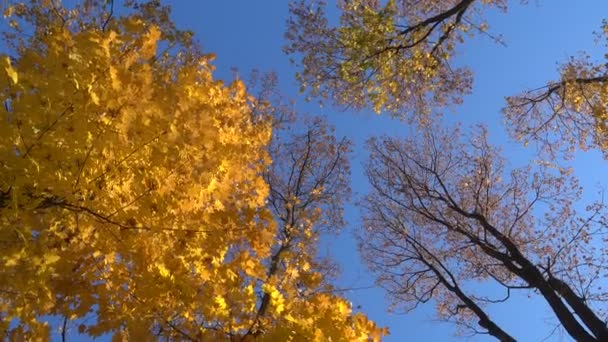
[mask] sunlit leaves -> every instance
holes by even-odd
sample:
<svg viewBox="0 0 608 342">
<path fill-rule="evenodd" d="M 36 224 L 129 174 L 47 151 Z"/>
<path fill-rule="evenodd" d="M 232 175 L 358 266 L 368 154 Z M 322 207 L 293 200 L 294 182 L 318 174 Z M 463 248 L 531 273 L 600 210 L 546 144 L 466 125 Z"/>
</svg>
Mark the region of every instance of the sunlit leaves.
<svg viewBox="0 0 608 342">
<path fill-rule="evenodd" d="M 571 59 L 560 67 L 560 79 L 554 82 L 550 82 L 545 86 L 518 94 L 507 98 L 507 105 L 504 110 L 505 116 L 509 124 L 510 133 L 518 140 L 539 142 L 543 150 L 553 157 L 558 153 L 565 152 L 567 157 L 575 149 L 599 148 L 605 155 L 608 150 L 608 82 L 606 63 L 594 61 L 590 56 L 584 54 L 579 57 Z M 606 22 L 597 37 L 605 41 L 608 36 Z"/>
<path fill-rule="evenodd" d="M 136 329 L 152 331 L 156 323 L 166 327 L 168 337 L 176 333 L 167 323 L 183 310 L 192 312 L 189 322 L 179 322 L 189 334 L 195 320 L 227 317 L 225 305 L 217 307 L 219 295 L 229 303 L 236 294 L 239 268 L 226 257 L 228 247 L 246 243 L 243 237 L 259 231 L 261 225 L 255 219 L 268 191 L 260 173 L 267 159 L 264 147 L 270 136 L 270 125 L 252 122 L 243 85 L 237 82 L 227 86 L 212 79 L 209 58 L 175 41 L 160 41 L 162 26 L 149 25 L 135 17 L 116 18 L 109 29 L 68 29 L 59 22 L 48 22 L 48 34 L 35 36 L 36 42 L 24 47 L 5 68 L 11 82 L 2 88 L 4 107 L 1 142 L 2 164 L 1 189 L 11 200 L 2 202 L 2 290 L 14 294 L 11 299 L 3 295 L 3 315 L 20 323 L 17 328 L 35 335 L 43 315 L 62 315 L 74 320 L 90 317 L 81 330 L 93 336 L 111 332 L 126 324 L 132 336 Z M 157 50 L 160 44 L 174 44 L 181 51 L 174 55 L 163 55 Z M 186 303 L 199 303 L 195 308 Z M 198 298 L 202 292 L 208 299 Z"/>
<path fill-rule="evenodd" d="M 253 99 L 239 79 L 229 84 L 213 79 L 212 55 L 201 54 L 186 32 L 178 31 L 168 19 L 168 9 L 153 1 L 126 1 L 121 16 L 111 11 L 107 1 L 86 1 L 72 9 L 53 2 L 42 1 L 11 6 L 5 14 L 17 23 L 4 35 L 8 53 L 1 58 L 0 96 L 4 104 L 0 116 L 0 310 L 3 334 L 14 339 L 49 339 L 53 322 L 66 320 L 65 330 L 94 337 L 111 334 L 115 340 L 144 340 L 152 338 L 199 340 L 221 340 L 233 337 L 268 339 L 290 337 L 306 340 L 362 340 L 385 333 L 362 315 L 353 315 L 342 298 L 331 293 L 314 253 L 319 231 L 341 220 L 340 206 L 331 199 L 341 181 L 315 183 L 318 170 L 325 176 L 335 158 L 342 164 L 348 147 L 323 133 L 314 143 L 316 161 L 305 168 L 305 180 L 286 209 L 309 202 L 297 216 L 298 224 L 287 224 L 267 206 L 270 190 L 268 170 L 282 160 L 271 163 L 270 154 L 278 151 L 268 147 L 274 123 L 270 118 L 252 113 Z M 344 176 L 347 166 L 341 165 L 334 174 Z M 321 217 L 320 208 L 327 209 L 327 219 Z M 261 307 L 268 296 L 267 310 Z"/>
<path fill-rule="evenodd" d="M 13 83 L 13 84 L 17 84 L 18 80 L 18 76 L 17 72 L 13 69 L 11 65 L 10 58 L 6 55 L 3 59 L 3 64 L 5 65 L 4 69 L 6 73 L 6 77 L 7 75 Z"/>
<path fill-rule="evenodd" d="M 484 1 L 480 5 L 471 0 L 453 1 L 384 1 L 339 1 L 340 21 L 337 26 L 331 25 L 323 1 L 298 1 L 291 4 L 291 16 L 286 36 L 289 42 L 285 49 L 290 54 L 301 69 L 297 76 L 303 91 L 308 91 L 310 95 L 328 99 L 342 106 L 358 108 L 369 106 L 377 112 L 386 111 L 397 117 L 427 121 L 429 113 L 447 105 L 459 103 L 471 87 L 471 74 L 467 69 L 454 67 L 450 63 L 456 47 L 467 35 L 487 30 L 487 25 L 478 19 L 478 14 L 487 6 L 505 7 L 504 1 Z"/>
</svg>

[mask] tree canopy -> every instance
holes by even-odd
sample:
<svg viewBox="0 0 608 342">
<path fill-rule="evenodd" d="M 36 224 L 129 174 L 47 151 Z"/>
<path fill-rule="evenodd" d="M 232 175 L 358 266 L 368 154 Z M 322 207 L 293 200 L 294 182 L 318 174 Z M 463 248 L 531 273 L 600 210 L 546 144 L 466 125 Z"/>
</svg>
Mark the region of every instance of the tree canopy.
<svg viewBox="0 0 608 342">
<path fill-rule="evenodd" d="M 427 1 L 391 0 L 386 2 L 363 0 L 339 1 L 340 16 L 339 25 L 335 27 L 329 23 L 325 9 L 325 3 L 318 1 L 303 0 L 291 2 L 292 15 L 288 23 L 286 52 L 291 53 L 301 70 L 296 76 L 304 90 L 308 90 L 311 95 L 329 99 L 338 104 L 350 107 L 359 108 L 369 105 L 377 112 L 386 111 L 398 117 L 415 118 L 425 121 L 430 113 L 446 105 L 457 104 L 471 91 L 472 74 L 467 68 L 453 67 L 450 63 L 457 47 L 466 37 L 487 31 L 487 25 L 482 17 L 485 7 L 497 7 L 506 11 L 506 1 L 479 1 L 471 0 L 449 1 Z"/>
<path fill-rule="evenodd" d="M 605 219 L 606 207 L 600 202 L 590 205 L 586 214 L 578 213 L 573 205 L 582 193 L 577 181 L 567 170 L 558 171 L 543 163 L 510 170 L 505 168 L 505 158 L 487 140 L 487 131 L 481 127 L 466 139 L 458 129 L 440 131 L 423 128 L 420 134 L 410 139 L 380 138 L 369 141 L 371 157 L 366 169 L 372 188 L 364 204 L 365 217 L 361 240 L 361 248 L 371 268 L 377 272 L 379 283 L 388 290 L 395 306 L 409 309 L 434 298 L 440 318 L 477 330 L 477 325 L 501 341 L 516 341 L 513 337 L 491 318 L 484 306 L 509 301 L 512 291 L 532 290 L 545 301 L 568 334 L 578 341 L 601 341 L 608 337 L 608 330 L 603 320 L 606 294 L 602 287 L 606 271 L 606 256 L 608 252 L 603 241 L 608 227 Z M 491 283 L 500 290 L 491 295 L 483 295 L 466 287 L 472 281 Z"/>
<path fill-rule="evenodd" d="M 124 8 L 115 8 L 111 1 L 85 1 L 71 9 L 53 0 L 11 4 L 4 9 L 10 27 L 3 32 L 7 51 L 2 57 L 0 136 L 0 285 L 0 313 L 2 334 L 9 339 L 46 340 L 57 325 L 64 339 L 69 331 L 93 337 L 110 334 L 119 340 L 140 340 L 154 337 L 181 340 L 236 339 L 286 340 L 293 339 L 346 341 L 376 339 L 386 333 L 363 315 L 353 312 L 348 301 L 335 295 L 314 255 L 318 228 L 340 220 L 339 188 L 348 176 L 348 143 L 336 143 L 322 122 L 315 123 L 303 136 L 286 136 L 285 149 L 277 149 L 272 136 L 275 119 L 269 115 L 254 115 L 253 106 L 258 102 L 239 79 L 227 85 L 213 78 L 212 55 L 201 53 L 189 32 L 177 30 L 168 18 L 169 9 L 156 2 L 127 1 Z M 285 170 L 291 170 L 287 182 Z"/>
<path fill-rule="evenodd" d="M 411 137 L 376 137 L 369 140 L 370 159 L 366 165 L 366 173 L 372 188 L 361 204 L 364 218 L 360 233 L 360 248 L 379 284 L 386 289 L 394 307 L 409 310 L 429 301 L 436 303 L 438 316 L 476 333 L 489 334 L 502 341 L 515 341 L 514 337 L 493 319 L 486 307 L 510 300 L 512 290 L 541 296 L 563 329 L 576 341 L 598 341 L 608 339 L 605 317 L 605 259 L 606 209 L 601 199 L 589 205 L 585 214 L 574 210 L 583 190 L 564 163 L 575 149 L 597 148 L 607 156 L 607 134 L 608 83 L 606 57 L 598 58 L 585 53 L 562 64 L 559 80 L 507 97 L 503 111 L 507 130 L 513 138 L 540 146 L 539 160 L 522 168 L 510 169 L 506 158 L 487 141 L 488 129 L 477 127 L 472 134 L 461 133 L 459 128 L 442 125 L 442 110 L 446 105 L 457 104 L 471 91 L 473 75 L 466 66 L 455 68 L 450 65 L 458 46 L 474 34 L 485 34 L 497 42 L 499 38 L 487 32 L 484 10 L 491 8 L 507 9 L 508 1 L 341 1 L 338 5 L 338 22 L 329 16 L 324 1 L 293 1 L 288 26 L 286 51 L 300 71 L 296 76 L 303 92 L 342 107 L 359 109 L 366 107 L 409 121 L 417 132 Z M 469 288 L 470 283 L 489 284 L 504 291 L 504 296 L 487 296 Z M 605 46 L 608 25 L 605 20 L 597 37 Z"/>
<path fill-rule="evenodd" d="M 607 54 L 599 61 L 585 52 L 582 56 L 571 58 L 560 66 L 560 74 L 561 78 L 557 81 L 552 81 L 536 89 L 525 91 L 507 98 L 507 105 L 504 110 L 505 116 L 509 123 L 509 129 L 514 138 L 528 142 L 533 141 L 540 143 L 543 150 L 555 159 L 555 155 L 565 152 L 568 157 L 574 149 L 579 148 L 584 150 L 595 148 L 602 150 L 605 156 L 608 149 L 608 74 Z M 608 21 L 604 20 L 601 30 L 596 33 L 597 39 L 604 47 L 608 47 Z"/>
<path fill-rule="evenodd" d="M 322 238 L 333 238 L 347 226 L 344 211 L 352 196 L 351 165 L 356 146 L 351 136 L 340 137 L 325 117 L 300 114 L 283 96 L 275 74 L 253 74 L 252 80 L 221 81 L 215 73 L 214 54 L 200 47 L 192 32 L 180 29 L 171 19 L 170 7 L 157 0 L 84 0 L 71 3 L 54 0 L 11 0 L 2 4 L 0 72 L 0 334 L 7 340 L 48 340 L 58 333 L 62 339 L 110 337 L 114 340 L 345 341 L 378 341 L 389 333 L 351 303 L 336 282 L 337 262 L 320 254 Z M 462 330 L 510 342 L 520 338 L 497 318 L 492 308 L 512 301 L 515 291 L 540 300 L 567 335 L 578 341 L 608 341 L 606 302 L 608 212 L 602 198 L 580 204 L 584 190 L 567 162 L 577 149 L 596 149 L 608 158 L 608 54 L 599 57 L 584 53 L 560 63 L 556 79 L 506 96 L 501 116 L 512 139 L 539 146 L 533 160 L 518 168 L 511 165 L 509 156 L 489 141 L 491 133 L 483 122 L 470 128 L 443 122 L 444 109 L 459 105 L 473 91 L 473 66 L 454 59 L 473 37 L 482 35 L 500 44 L 502 38 L 488 31 L 487 11 L 506 11 L 513 3 L 505 0 L 340 0 L 333 12 L 323 0 L 291 0 L 283 49 L 299 72 L 294 76 L 304 96 L 344 109 L 369 109 L 401 120 L 414 132 L 408 136 L 369 136 L 364 171 L 371 188 L 357 202 L 363 216 L 356 234 L 360 253 L 380 287 L 387 292 L 392 309 L 409 311 L 425 303 L 434 303 L 438 319 L 456 324 Z M 605 50 L 608 45 L 608 21 L 604 21 L 596 35 Z"/>
</svg>

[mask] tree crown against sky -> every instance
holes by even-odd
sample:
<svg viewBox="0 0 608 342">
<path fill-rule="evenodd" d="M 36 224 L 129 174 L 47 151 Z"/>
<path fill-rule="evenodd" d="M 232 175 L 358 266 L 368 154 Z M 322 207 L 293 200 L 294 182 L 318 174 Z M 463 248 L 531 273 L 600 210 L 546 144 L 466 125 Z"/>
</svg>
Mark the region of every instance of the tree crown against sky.
<svg viewBox="0 0 608 342">
<path fill-rule="evenodd" d="M 46 340 L 58 333 L 61 339 L 108 336 L 118 340 L 283 340 L 294 339 L 347 341 L 377 339 L 386 333 L 334 292 L 327 278 L 327 266 L 315 257 L 316 239 L 326 228 L 340 229 L 342 195 L 347 193 L 349 141 L 336 139 L 322 119 L 281 135 L 280 109 L 262 97 L 252 97 L 241 80 L 226 84 L 213 78 L 212 55 L 202 53 L 189 32 L 177 30 L 169 18 L 169 9 L 156 1 L 126 1 L 123 7 L 108 1 L 83 1 L 69 8 L 56 1 L 34 1 L 26 3 L 14 2 L 5 7 L 8 24 L 4 31 L 4 53 L 0 88 L 3 104 L 0 125 L 0 242 L 0 320 L 4 339 Z"/>
<path fill-rule="evenodd" d="M 464 45 L 475 34 L 488 34 L 484 10 L 494 6 L 506 11 L 507 1 L 361 1 L 339 1 L 339 20 L 334 24 L 327 14 L 325 2 L 301 1 L 292 3 L 287 35 L 287 49 L 300 69 L 297 78 L 304 92 L 346 108 L 369 107 L 407 120 L 415 125 L 413 137 L 406 139 L 387 137 L 373 138 L 367 143 L 371 155 L 365 170 L 372 189 L 361 204 L 364 218 L 360 238 L 360 248 L 379 284 L 387 290 L 394 306 L 408 310 L 430 301 L 436 302 L 438 318 L 454 322 L 474 333 L 488 334 L 500 340 L 513 341 L 514 337 L 492 318 L 486 308 L 508 301 L 513 291 L 524 291 L 541 297 L 566 333 L 577 341 L 599 341 L 608 338 L 605 307 L 606 268 L 605 263 L 606 208 L 601 200 L 590 204 L 585 213 L 578 213 L 574 208 L 582 190 L 563 163 L 576 148 L 606 150 L 606 120 L 608 111 L 606 55 L 597 60 L 588 55 L 569 59 L 560 66 L 560 79 L 507 98 L 502 111 L 511 136 L 527 144 L 532 141 L 540 146 L 539 161 L 519 169 L 505 169 L 506 158 L 487 142 L 487 129 L 463 137 L 455 127 L 442 128 L 442 112 L 445 105 L 458 104 L 470 90 L 474 75 L 465 66 L 451 67 L 456 45 Z M 488 296 L 469 286 L 472 281 L 502 288 L 504 293 Z M 604 43 L 608 32 L 605 20 L 597 36 Z"/>
<path fill-rule="evenodd" d="M 170 19 L 169 8 L 158 1 L 81 1 L 77 4 L 37 0 L 8 2 L 5 9 L 2 97 L 0 215 L 2 290 L 0 312 L 3 333 L 12 338 L 42 338 L 54 334 L 112 335 L 119 340 L 138 338 L 256 340 L 375 340 L 388 333 L 356 310 L 334 283 L 334 262 L 319 257 L 319 239 L 344 227 L 343 209 L 350 193 L 349 178 L 354 145 L 349 138 L 338 138 L 324 118 L 306 118 L 275 97 L 278 86 L 272 76 L 264 77 L 258 86 L 237 80 L 225 84 L 214 77 L 213 57 L 197 45 L 190 32 L 178 30 Z M 520 338 L 492 314 L 492 308 L 511 301 L 511 293 L 524 292 L 541 299 L 567 334 L 580 341 L 605 340 L 605 208 L 601 201 L 591 203 L 586 213 L 576 209 L 581 189 L 571 172 L 559 164 L 576 148 L 605 150 L 606 91 L 605 64 L 591 57 L 574 58 L 562 64 L 559 79 L 509 97 L 503 111 L 512 137 L 541 146 L 540 162 L 512 169 L 508 158 L 486 140 L 492 133 L 481 127 L 469 134 L 443 126 L 439 112 L 457 107 L 473 89 L 474 66 L 454 66 L 455 57 L 476 35 L 500 42 L 487 28 L 486 12 L 507 9 L 508 1 L 375 1 L 337 1 L 339 20 L 334 26 L 329 7 L 318 1 L 292 1 L 285 49 L 298 65 L 297 80 L 309 96 L 350 109 L 370 109 L 409 121 L 416 133 L 409 137 L 377 137 L 368 142 L 367 176 L 372 189 L 360 204 L 364 218 L 359 234 L 361 253 L 397 308 L 408 309 L 430 301 L 436 304 L 438 318 L 457 323 L 462 329 L 508 341 Z M 479 285 L 491 283 L 502 291 L 498 296 L 481 293 Z M 598 36 L 604 40 L 606 24 Z"/>
</svg>

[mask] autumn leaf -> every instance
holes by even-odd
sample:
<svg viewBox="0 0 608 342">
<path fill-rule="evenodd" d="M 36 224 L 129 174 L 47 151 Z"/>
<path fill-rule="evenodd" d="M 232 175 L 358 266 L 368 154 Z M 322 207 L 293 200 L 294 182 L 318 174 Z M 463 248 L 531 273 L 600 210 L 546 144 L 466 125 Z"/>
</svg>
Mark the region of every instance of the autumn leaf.
<svg viewBox="0 0 608 342">
<path fill-rule="evenodd" d="M 18 82 L 18 74 L 16 70 L 11 66 L 11 62 L 9 57 L 4 55 L 3 60 L 4 64 L 5 62 L 5 67 L 4 69 L 9 77 L 13 83 L 13 84 L 17 84 Z"/>
</svg>

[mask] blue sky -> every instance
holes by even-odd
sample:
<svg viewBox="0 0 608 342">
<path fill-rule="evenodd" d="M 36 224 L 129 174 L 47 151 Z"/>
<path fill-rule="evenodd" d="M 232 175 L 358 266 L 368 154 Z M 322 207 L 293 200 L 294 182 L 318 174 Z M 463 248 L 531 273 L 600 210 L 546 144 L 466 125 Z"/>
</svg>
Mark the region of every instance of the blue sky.
<svg viewBox="0 0 608 342">
<path fill-rule="evenodd" d="M 447 122 L 461 121 L 465 126 L 481 122 L 490 127 L 491 141 L 503 147 L 506 156 L 514 167 L 526 162 L 532 155 L 532 150 L 510 140 L 505 133 L 500 112 L 504 104 L 504 97 L 528 88 L 535 88 L 557 77 L 557 64 L 584 50 L 599 58 L 606 52 L 594 43 L 593 31 L 598 30 L 602 20 L 608 13 L 608 2 L 603 0 L 568 1 L 564 0 L 531 0 L 526 6 L 512 0 L 507 14 L 491 10 L 487 17 L 491 33 L 503 36 L 507 46 L 502 46 L 483 36 L 468 40 L 459 50 L 457 63 L 469 66 L 475 73 L 474 92 L 446 118 Z M 306 103 L 298 93 L 294 78 L 295 70 L 281 50 L 285 42 L 283 37 L 287 15 L 287 1 L 252 1 L 240 0 L 206 1 L 172 1 L 173 18 L 180 27 L 193 30 L 205 51 L 216 53 L 217 76 L 229 81 L 233 75 L 230 68 L 237 67 L 244 78 L 253 67 L 263 71 L 274 71 L 278 74 L 282 92 L 296 100 L 296 109 L 303 113 L 326 115 L 337 128 L 337 134 L 354 140 L 356 144 L 352 162 L 354 200 L 367 191 L 367 182 L 363 174 L 361 165 L 367 154 L 362 145 L 368 137 L 378 135 L 407 135 L 411 130 L 406 124 L 369 111 L 345 112 L 330 107 L 322 108 L 314 103 Z M 441 341 L 462 340 L 454 337 L 454 326 L 434 321 L 434 307 L 429 304 L 407 314 L 388 314 L 384 292 L 379 289 L 345 291 L 345 296 L 381 325 L 388 326 L 392 332 L 386 341 Z M 496 320 L 521 341 L 538 341 L 549 334 L 552 328 L 549 309 L 543 304 L 522 294 L 509 303 L 491 311 Z M 337 260 L 343 271 L 338 287 L 365 287 L 373 284 L 373 279 L 358 255 L 352 233 L 359 225 L 359 211 L 351 204 L 345 211 L 349 226 L 340 237 L 324 241 L 323 249 Z M 578 153 L 574 163 L 578 174 L 590 197 L 596 193 L 596 186 L 608 172 L 608 165 L 596 152 Z M 482 335 L 463 340 L 484 341 L 491 339 Z M 561 337 L 557 333 L 547 341 L 559 341 Z M 334 8 L 333 1 L 329 0 L 329 8 Z"/>
</svg>

